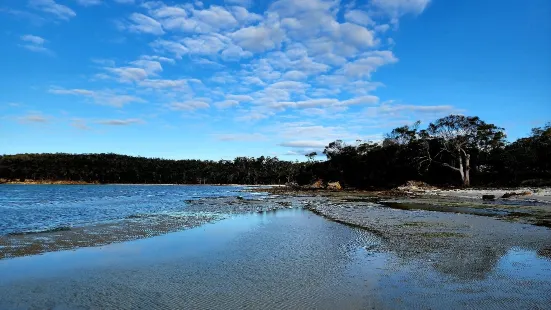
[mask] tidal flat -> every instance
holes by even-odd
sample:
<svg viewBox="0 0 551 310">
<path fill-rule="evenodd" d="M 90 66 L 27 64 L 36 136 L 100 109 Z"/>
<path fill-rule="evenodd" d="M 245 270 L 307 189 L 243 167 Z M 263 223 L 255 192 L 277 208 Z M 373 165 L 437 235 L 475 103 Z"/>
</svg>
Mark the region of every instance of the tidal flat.
<svg viewBox="0 0 551 310">
<path fill-rule="evenodd" d="M 149 196 L 153 192 L 167 192 L 164 187 L 146 189 L 114 187 L 100 190 L 112 202 L 106 210 L 115 208 L 120 199 L 151 205 L 154 213 L 145 208 L 119 219 L 74 225 L 67 229 L 35 231 L 1 236 L 0 253 L 5 253 L 0 263 L 0 309 L 164 309 L 168 308 L 281 309 L 370 309 L 498 308 L 503 309 L 546 308 L 551 300 L 547 293 L 551 290 L 551 229 L 533 224 L 531 215 L 511 219 L 507 214 L 523 212 L 545 219 L 549 208 L 544 204 L 515 204 L 514 210 L 494 202 L 487 208 L 475 205 L 476 200 L 451 201 L 449 197 L 407 196 L 386 197 L 347 192 L 271 192 L 267 189 L 233 188 L 175 188 L 164 194 Z M 169 210 L 162 209 L 155 201 L 169 204 Z M 17 201 L 0 205 L 14 208 Z M 95 205 L 106 199 L 86 202 Z M 78 199 L 74 198 L 73 209 L 78 207 Z M 109 193 L 121 190 L 121 197 Z M 24 250 L 29 242 L 34 245 Z"/>
</svg>

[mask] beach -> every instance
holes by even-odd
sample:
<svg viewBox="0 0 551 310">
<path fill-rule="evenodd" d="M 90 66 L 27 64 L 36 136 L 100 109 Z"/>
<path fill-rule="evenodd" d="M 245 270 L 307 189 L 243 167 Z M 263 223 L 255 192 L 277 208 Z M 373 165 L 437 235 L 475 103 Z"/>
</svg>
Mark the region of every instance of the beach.
<svg viewBox="0 0 551 310">
<path fill-rule="evenodd" d="M 241 187 L 239 195 L 216 196 L 218 189 L 205 196 L 182 201 L 182 210 L 165 213 L 135 215 L 115 222 L 75 227 L 65 230 L 4 236 L 0 250 L 4 255 L 0 262 L 1 309 L 91 309 L 100 307 L 110 309 L 214 308 L 331 309 L 338 308 L 363 309 L 503 308 L 545 308 L 549 301 L 547 293 L 551 288 L 551 230 L 538 222 L 549 218 L 549 205 L 538 197 L 483 202 L 478 194 L 467 197 L 459 190 L 458 194 L 418 192 L 414 193 L 305 191 Z M 150 200 L 149 191 L 166 191 L 165 186 L 136 190 L 145 202 Z M 108 190 L 131 191 L 133 187 L 113 187 Z M 204 189 L 193 189 L 195 194 Z M 539 193 L 545 198 L 546 190 Z"/>
</svg>

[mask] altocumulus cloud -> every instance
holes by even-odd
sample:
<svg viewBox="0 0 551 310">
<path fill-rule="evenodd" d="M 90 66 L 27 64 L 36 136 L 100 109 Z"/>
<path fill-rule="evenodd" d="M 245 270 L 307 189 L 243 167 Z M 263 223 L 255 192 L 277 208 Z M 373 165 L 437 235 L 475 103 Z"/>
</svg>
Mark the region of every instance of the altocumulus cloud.
<svg viewBox="0 0 551 310">
<path fill-rule="evenodd" d="M 186 115 L 204 115 L 203 121 L 222 120 L 224 125 L 204 134 L 220 141 L 271 141 L 274 146 L 299 153 L 305 150 L 319 149 L 336 139 L 352 140 L 381 133 L 372 131 L 375 124 L 369 120 L 375 118 L 382 123 L 404 122 L 413 117 L 438 115 L 457 110 L 452 106 L 441 104 L 432 106 L 395 103 L 374 93 L 385 85 L 375 79 L 382 68 L 399 65 L 399 58 L 393 51 L 393 42 L 400 18 L 405 15 L 417 16 L 430 6 L 430 0 L 371 0 L 366 2 L 323 0 L 280 0 L 270 1 L 261 6 L 251 0 L 199 1 L 183 2 L 167 1 L 102 0 L 29 0 L 27 10 L 56 21 L 56 27 L 64 27 L 80 16 L 86 10 L 118 13 L 109 25 L 117 36 L 124 37 L 132 46 L 132 53 L 119 52 L 108 55 L 110 48 L 100 55 L 89 55 L 90 65 L 82 76 L 64 85 L 50 87 L 47 91 L 53 96 L 70 97 L 77 104 L 94 103 L 108 107 L 90 107 L 97 109 L 113 108 L 128 117 L 124 119 L 72 119 L 71 126 L 81 129 L 89 129 L 88 124 L 122 126 L 146 123 L 133 112 L 137 111 L 154 114 L 163 122 L 176 122 Z M 37 52 L 51 52 L 47 47 L 53 37 L 46 39 L 35 34 L 20 36 L 19 44 L 26 49 Z M 251 125 L 258 126 L 258 132 L 248 133 L 243 130 Z M 79 4 L 77 14 L 72 8 Z"/>
<path fill-rule="evenodd" d="M 102 125 L 117 126 L 126 126 L 136 124 L 143 124 L 146 122 L 141 119 L 134 118 L 132 119 L 115 119 L 103 120 L 97 121 L 97 123 Z"/>
<path fill-rule="evenodd" d="M 72 9 L 67 6 L 60 4 L 53 0 L 29 0 L 29 7 L 50 14 L 56 18 L 62 20 L 68 20 L 76 16 L 76 13 Z"/>
<path fill-rule="evenodd" d="M 44 46 L 47 41 L 43 38 L 35 35 L 26 34 L 28 35 L 24 35 L 20 38 L 23 43 L 20 45 L 24 48 L 31 51 L 36 52 L 44 53 L 48 54 L 53 55 L 53 52 Z"/>
<path fill-rule="evenodd" d="M 32 113 L 18 118 L 18 121 L 21 123 L 48 123 L 50 120 L 50 118 L 43 115 L 39 113 Z"/>
</svg>

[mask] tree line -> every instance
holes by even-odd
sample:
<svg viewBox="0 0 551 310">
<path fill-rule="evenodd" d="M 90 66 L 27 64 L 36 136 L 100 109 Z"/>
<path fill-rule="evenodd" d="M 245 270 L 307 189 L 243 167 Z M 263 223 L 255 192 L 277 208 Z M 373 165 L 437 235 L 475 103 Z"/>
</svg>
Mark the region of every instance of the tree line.
<svg viewBox="0 0 551 310">
<path fill-rule="evenodd" d="M 398 186 L 410 180 L 420 180 L 436 185 L 492 186 L 551 185 L 551 124 L 532 129 L 531 136 L 507 143 L 504 128 L 484 122 L 480 118 L 457 115 L 451 115 L 432 122 L 426 128 L 420 129 L 420 122 L 396 128 L 386 135 L 384 140 L 380 143 L 359 141 L 354 144 L 348 144 L 340 140 L 330 143 L 323 152 L 327 159 L 323 161 L 314 161 L 316 153 L 306 154 L 309 160 L 304 162 L 281 161 L 276 157 L 239 157 L 233 160 L 171 160 L 155 158 L 134 157 L 114 154 L 24 154 L 0 156 L 0 178 L 9 181 L 41 180 L 110 183 L 151 184 L 285 184 L 289 183 L 310 184 L 317 180 L 336 181 L 349 188 L 386 188 Z"/>
</svg>

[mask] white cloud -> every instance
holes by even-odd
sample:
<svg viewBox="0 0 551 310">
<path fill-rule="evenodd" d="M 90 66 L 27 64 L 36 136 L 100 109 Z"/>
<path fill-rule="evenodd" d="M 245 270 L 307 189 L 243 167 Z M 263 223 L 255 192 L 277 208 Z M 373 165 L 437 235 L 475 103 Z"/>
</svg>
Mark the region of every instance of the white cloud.
<svg viewBox="0 0 551 310">
<path fill-rule="evenodd" d="M 319 141 L 287 141 L 289 142 L 284 142 L 279 144 L 279 145 L 284 147 L 299 148 L 323 148 L 327 145 L 325 142 Z"/>
<path fill-rule="evenodd" d="M 152 55 L 154 56 L 147 55 L 143 55 L 139 57 L 141 58 L 140 59 L 146 60 L 150 60 L 154 61 L 170 63 L 171 64 L 175 64 L 175 60 L 170 58 L 160 56 Z"/>
<path fill-rule="evenodd" d="M 141 119 L 133 118 L 131 119 L 117 119 L 101 120 L 96 122 L 99 124 L 113 126 L 126 126 L 136 124 L 142 124 L 145 122 Z"/>
<path fill-rule="evenodd" d="M 153 17 L 161 19 L 161 18 L 182 17 L 186 17 L 189 15 L 187 10 L 185 8 L 178 6 L 164 6 L 164 5 L 159 7 L 152 10 L 151 9 L 151 14 Z"/>
<path fill-rule="evenodd" d="M 322 35 L 330 34 L 334 32 L 339 23 L 335 20 L 336 9 L 338 6 L 338 1 L 328 0 L 304 0 L 300 1 L 290 0 L 280 0 L 275 2 L 270 6 L 270 10 L 277 13 L 283 19 L 282 24 L 288 31 L 290 36 L 295 39 L 303 39 L 319 37 Z"/>
<path fill-rule="evenodd" d="M 130 62 L 130 64 L 136 66 L 136 67 L 144 69 L 147 74 L 150 75 L 155 75 L 160 72 L 164 70 L 161 64 L 157 61 L 140 59 L 135 61 Z"/>
<path fill-rule="evenodd" d="M 280 81 L 282 82 L 278 82 L 274 83 L 267 88 L 269 88 L 282 89 L 296 91 L 304 91 L 309 85 L 305 83 L 294 81 Z"/>
<path fill-rule="evenodd" d="M 322 148 L 330 142 L 340 138 L 352 140 L 363 137 L 359 133 L 375 121 L 405 119 L 404 115 L 434 115 L 448 112 L 451 106 L 418 106 L 380 102 L 373 92 L 384 84 L 371 80 L 379 68 L 399 61 L 393 53 L 390 29 L 397 30 L 397 16 L 424 11 L 427 0 L 374 0 L 370 3 L 334 0 L 276 0 L 271 4 L 261 4 L 247 0 L 225 0 L 226 6 L 212 5 L 198 1 L 174 1 L 142 0 L 138 1 L 118 0 L 119 3 L 137 3 L 118 25 L 126 31 L 157 36 L 131 36 L 132 43 L 146 42 L 146 49 L 137 45 L 132 59 L 124 58 L 119 55 L 101 55 L 113 60 L 96 62 L 93 68 L 100 70 L 92 82 L 117 84 L 100 90 L 51 88 L 53 94 L 78 96 L 89 102 L 119 107 L 135 102 L 146 102 L 140 97 L 147 98 L 150 104 L 142 106 L 161 115 L 174 111 L 190 111 L 178 113 L 204 119 L 210 114 L 202 111 L 215 107 L 221 110 L 212 111 L 217 119 L 227 121 L 230 129 L 231 122 L 263 121 L 254 128 L 264 123 L 273 128 L 265 130 L 282 146 L 297 154 Z M 256 141 L 262 134 L 213 134 L 216 139 L 224 141 Z M 122 125 L 136 123 L 132 119 L 88 120 L 88 124 Z M 22 42 L 42 48 L 47 41 L 39 37 L 30 37 Z M 110 0 L 70 0 L 85 5 L 114 2 Z M 88 127 L 85 121 L 73 121 L 72 127 L 83 129 Z M 55 2 L 51 0 L 33 0 L 40 2 Z M 289 122 L 298 119 L 309 122 Z M 262 12 L 256 10 L 268 8 Z"/>
<path fill-rule="evenodd" d="M 448 105 L 425 106 L 413 105 L 407 105 L 387 103 L 383 103 L 382 105 L 375 107 L 371 107 L 367 108 L 365 112 L 367 116 L 372 117 L 379 117 L 383 116 L 390 117 L 400 117 L 416 115 L 427 115 L 431 117 L 435 115 L 445 115 L 449 114 L 453 112 L 458 112 L 458 110 L 452 106 Z"/>
<path fill-rule="evenodd" d="M 150 14 L 159 20 L 163 27 L 168 30 L 188 32 L 206 33 L 213 30 L 211 26 L 192 17 L 192 9 L 181 6 L 166 6 L 163 4 L 150 9 Z"/>
<path fill-rule="evenodd" d="M 253 98 L 251 96 L 247 95 L 237 95 L 229 94 L 225 96 L 227 100 L 234 100 L 240 102 L 248 102 L 253 101 Z"/>
<path fill-rule="evenodd" d="M 271 28 L 263 26 L 249 26 L 251 27 L 242 28 L 238 30 L 230 35 L 236 44 L 247 50 L 254 52 L 261 52 L 279 47 L 284 37 L 283 32 L 277 28 Z"/>
<path fill-rule="evenodd" d="M 235 120 L 241 122 L 241 121 L 248 122 L 254 122 L 266 119 L 272 115 L 272 113 L 263 112 L 257 111 L 244 111 L 241 115 L 235 118 Z"/>
<path fill-rule="evenodd" d="M 210 79 L 212 82 L 220 84 L 233 84 L 237 82 L 236 77 L 227 72 L 216 72 Z"/>
<path fill-rule="evenodd" d="M 346 100 L 340 102 L 340 105 L 348 105 L 367 104 L 374 104 L 379 102 L 379 98 L 375 96 L 371 95 L 365 95 L 367 96 L 363 96 L 350 99 Z"/>
<path fill-rule="evenodd" d="M 246 7 L 250 7 L 253 3 L 253 0 L 225 0 L 226 3 L 230 4 L 234 4 Z"/>
<path fill-rule="evenodd" d="M 27 21 L 34 26 L 41 26 L 47 22 L 48 21 L 44 18 L 36 14 L 31 12 L 13 9 L 8 8 L 0 7 L 0 13 L 3 13 L 8 14 L 18 19 L 22 19 Z"/>
<path fill-rule="evenodd" d="M 60 95 L 69 95 L 80 96 L 89 98 L 93 99 L 95 103 L 103 105 L 107 105 L 120 108 L 127 104 L 135 102 L 140 103 L 146 101 L 143 99 L 135 96 L 123 94 L 117 94 L 110 91 L 96 91 L 84 89 L 73 89 L 51 88 L 49 91 L 50 93 Z"/>
<path fill-rule="evenodd" d="M 214 68 L 220 69 L 225 67 L 224 65 L 218 62 L 204 58 L 200 58 L 194 57 L 190 59 L 196 64 L 209 67 Z M 208 55 L 206 56 L 210 56 L 212 55 Z"/>
<path fill-rule="evenodd" d="M 286 72 L 283 76 L 283 79 L 288 80 L 303 80 L 307 79 L 307 75 L 304 73 L 300 71 L 294 70 Z"/>
<path fill-rule="evenodd" d="M 371 18 L 367 12 L 360 10 L 352 10 L 345 13 L 345 19 L 350 22 L 360 25 L 365 26 L 367 26 L 375 24 L 375 23 Z"/>
<path fill-rule="evenodd" d="M 231 11 L 240 24 L 245 25 L 250 24 L 261 21 L 262 20 L 262 16 L 258 14 L 249 12 L 246 8 L 239 6 L 233 6 L 232 8 L 231 6 Z"/>
<path fill-rule="evenodd" d="M 397 62 L 398 60 L 391 51 L 375 51 L 371 52 L 366 53 L 358 59 L 343 66 L 341 72 L 348 76 L 357 78 L 366 77 L 370 77 L 372 73 L 376 71 L 380 67 L 387 64 L 391 64 Z"/>
<path fill-rule="evenodd" d="M 263 86 L 267 84 L 262 81 L 262 80 L 257 77 L 253 76 L 246 76 L 242 78 L 242 82 L 245 84 L 250 84 L 254 85 Z"/>
<path fill-rule="evenodd" d="M 106 68 L 107 71 L 117 76 L 117 78 L 120 82 L 127 83 L 137 82 L 143 80 L 147 78 L 149 74 L 146 70 L 142 68 L 128 67 L 121 67 L 117 68 Z"/>
<path fill-rule="evenodd" d="M 248 51 L 244 51 L 241 47 L 233 45 L 224 50 L 221 54 L 221 58 L 226 61 L 238 61 L 242 59 L 243 58 L 249 58 L 253 56 L 253 54 L 252 53 Z"/>
<path fill-rule="evenodd" d="M 44 46 L 44 45 L 47 41 L 41 37 L 33 35 L 24 35 L 20 38 L 24 43 L 20 46 L 28 50 L 35 52 L 45 53 L 53 56 L 53 52 Z"/>
<path fill-rule="evenodd" d="M 57 18 L 63 20 L 68 20 L 71 18 L 76 16 L 76 13 L 70 8 L 64 5 L 59 4 L 52 0 L 30 0 L 29 5 L 30 7 L 47 13 L 52 14 Z"/>
<path fill-rule="evenodd" d="M 249 134 L 245 133 L 245 134 L 241 133 L 239 134 L 215 134 L 213 135 L 217 140 L 222 141 L 261 141 L 266 140 L 266 136 L 263 135 L 258 133 Z"/>
<path fill-rule="evenodd" d="M 121 107 L 129 103 L 138 102 L 144 102 L 146 101 L 138 97 L 130 95 L 117 95 L 101 94 L 96 98 L 96 102 L 116 107 Z"/>
<path fill-rule="evenodd" d="M 241 73 L 246 76 L 253 76 L 260 79 L 264 81 L 272 81 L 280 78 L 281 74 L 280 72 L 275 70 L 268 61 L 267 59 L 259 59 L 254 61 L 249 65 L 241 66 L 245 69 Z"/>
<path fill-rule="evenodd" d="M 86 121 L 81 119 L 73 119 L 70 124 L 71 126 L 81 130 L 90 130 L 92 129 L 88 126 Z"/>
<path fill-rule="evenodd" d="M 132 32 L 141 33 L 146 33 L 156 35 L 162 35 L 165 33 L 161 24 L 156 20 L 150 17 L 140 13 L 132 13 L 128 19 L 129 21 L 128 23 L 124 23 L 120 26 L 124 29 L 126 29 Z"/>
<path fill-rule="evenodd" d="M 76 0 L 78 4 L 84 6 L 88 6 L 99 5 L 103 3 L 102 0 Z"/>
<path fill-rule="evenodd" d="M 207 55 L 211 55 L 216 54 L 224 48 L 227 44 L 223 40 L 223 36 L 207 35 L 200 35 L 192 38 L 188 37 L 183 39 L 182 42 L 187 48 L 190 54 Z"/>
<path fill-rule="evenodd" d="M 310 99 L 298 101 L 281 101 L 270 103 L 268 106 L 271 108 L 280 110 L 288 108 L 307 109 L 318 107 L 331 108 L 339 108 L 341 111 L 346 109 L 346 107 L 351 105 L 370 104 L 375 104 L 379 102 L 379 98 L 375 96 L 371 95 L 364 95 L 366 96 L 355 97 L 350 99 L 344 100 L 340 100 L 336 98 L 320 98 Z"/>
<path fill-rule="evenodd" d="M 146 88 L 157 89 L 157 90 L 162 89 L 177 89 L 188 90 L 189 88 L 188 80 L 186 79 L 169 80 L 163 79 L 148 79 L 144 80 L 138 82 L 139 85 Z"/>
<path fill-rule="evenodd" d="M 328 143 L 337 139 L 352 140 L 360 139 L 361 135 L 350 132 L 347 128 L 336 126 L 327 126 L 319 125 L 307 122 L 289 122 L 285 123 L 281 123 L 271 127 L 268 130 L 281 138 L 284 142 L 280 144 L 282 146 L 296 148 L 322 148 L 328 144 Z"/>
<path fill-rule="evenodd" d="M 212 30 L 231 29 L 237 27 L 239 23 L 238 22 L 233 15 L 224 8 L 219 6 L 211 5 L 209 9 L 199 10 L 193 10 L 193 17 L 199 21 L 204 23 L 210 26 Z"/>
<path fill-rule="evenodd" d="M 375 45 L 374 37 L 373 33 L 369 30 L 361 26 L 355 24 L 349 23 L 342 23 L 340 27 L 339 31 L 342 38 L 343 42 L 350 44 L 350 45 L 359 49 L 363 49 L 371 47 Z"/>
<path fill-rule="evenodd" d="M 21 40 L 31 43 L 35 45 L 43 45 L 46 41 L 46 40 L 38 36 L 30 35 L 25 35 L 21 37 Z"/>
<path fill-rule="evenodd" d="M 183 55 L 187 54 L 190 51 L 187 47 L 180 43 L 173 41 L 159 39 L 151 43 L 151 45 L 153 49 L 159 52 L 173 54 L 175 58 L 181 59 Z"/>
<path fill-rule="evenodd" d="M 423 12 L 430 2 L 430 0 L 372 0 L 371 5 L 376 8 L 381 10 L 386 13 L 394 17 L 399 17 L 399 16 L 411 13 L 412 14 L 419 14 Z"/>
<path fill-rule="evenodd" d="M 199 109 L 205 109 L 210 108 L 210 104 L 207 102 L 203 100 L 188 100 L 190 101 L 180 102 L 176 102 L 169 105 L 170 110 L 187 111 L 193 111 Z"/>
<path fill-rule="evenodd" d="M 223 109 L 237 106 L 239 105 L 239 101 L 235 100 L 223 100 L 225 101 L 216 102 L 215 105 L 218 108 Z"/>
<path fill-rule="evenodd" d="M 97 93 L 95 92 L 90 90 L 82 89 L 50 89 L 49 92 L 54 94 L 65 95 L 76 95 L 89 96 L 93 96 Z"/>
<path fill-rule="evenodd" d="M 388 24 L 381 24 L 374 27 L 374 29 L 375 31 L 384 33 L 385 32 L 389 30 L 390 29 L 390 25 Z M 392 38 L 389 38 L 387 39 L 392 40 Z"/>
<path fill-rule="evenodd" d="M 43 114 L 36 113 L 32 113 L 34 114 L 29 114 L 19 118 L 18 119 L 20 123 L 47 123 L 49 122 L 49 118 L 42 115 Z"/>
<path fill-rule="evenodd" d="M 313 99 L 302 101 L 300 101 L 296 102 L 294 106 L 298 108 L 307 108 L 319 106 L 327 106 L 338 105 L 340 100 L 331 98 L 326 98 L 324 99 Z"/>
</svg>

